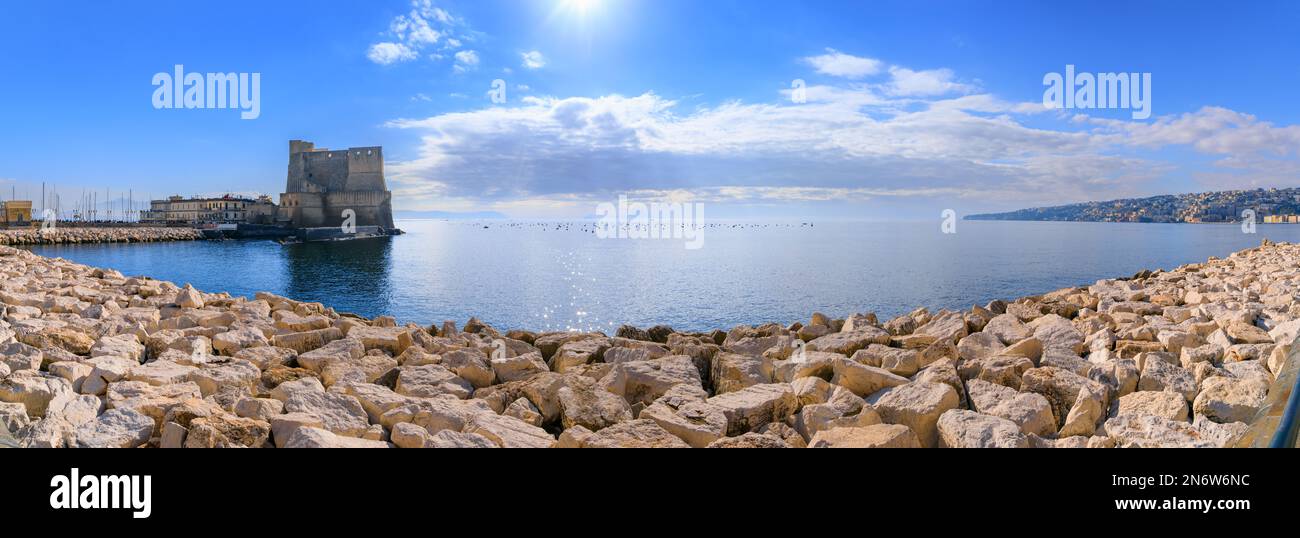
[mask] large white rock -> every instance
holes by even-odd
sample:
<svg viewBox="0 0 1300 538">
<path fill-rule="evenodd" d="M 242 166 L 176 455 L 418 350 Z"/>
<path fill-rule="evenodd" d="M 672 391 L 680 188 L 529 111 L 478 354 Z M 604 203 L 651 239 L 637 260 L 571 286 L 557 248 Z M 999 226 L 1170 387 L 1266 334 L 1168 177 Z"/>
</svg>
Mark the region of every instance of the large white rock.
<svg viewBox="0 0 1300 538">
<path fill-rule="evenodd" d="M 1219 376 L 1205 379 L 1193 404 L 1193 410 L 1198 415 L 1202 415 L 1217 423 L 1251 422 L 1268 395 L 1269 385 L 1257 379 L 1241 379 Z"/>
<path fill-rule="evenodd" d="M 1138 389 L 1144 391 L 1167 391 L 1182 394 L 1189 402 L 1195 400 L 1198 390 L 1195 378 L 1192 372 L 1163 360 L 1146 360 L 1138 384 Z"/>
<path fill-rule="evenodd" d="M 1167 448 L 1190 447 L 1211 447 L 1216 446 L 1214 442 L 1208 439 L 1192 424 L 1174 421 L 1152 415 L 1136 414 L 1127 414 L 1108 419 L 1103 426 L 1103 434 L 1115 440 L 1117 446 L 1123 448 Z"/>
<path fill-rule="evenodd" d="M 18 373 L 13 373 L 0 382 L 0 402 L 20 403 L 24 405 L 28 416 L 32 418 L 39 418 L 44 416 L 51 402 L 61 398 L 70 399 L 74 396 L 70 382 L 62 378 L 29 371 Z"/>
<path fill-rule="evenodd" d="M 1054 435 L 1058 430 L 1050 405 L 1045 397 L 1036 393 L 1021 393 L 1008 387 L 978 379 L 972 379 L 966 383 L 972 409 L 981 413 L 1009 420 L 1017 425 L 1023 433 L 1044 436 Z"/>
<path fill-rule="evenodd" d="M 76 430 L 76 446 L 86 448 L 135 448 L 148 442 L 155 427 L 154 419 L 138 411 L 131 409 L 111 409 Z"/>
<path fill-rule="evenodd" d="M 935 447 L 938 442 L 937 422 L 940 416 L 946 411 L 957 408 L 960 400 L 953 388 L 945 384 L 921 382 L 901 385 L 881 391 L 870 397 L 867 401 L 886 423 L 906 425 L 916 432 L 921 444 L 926 447 Z"/>
<path fill-rule="evenodd" d="M 756 385 L 737 391 L 710 397 L 707 402 L 721 409 L 727 421 L 727 435 L 737 435 L 756 430 L 769 423 L 781 422 L 799 410 L 799 405 L 791 385 L 782 383 Z"/>
<path fill-rule="evenodd" d="M 1016 423 L 1005 419 L 961 409 L 952 409 L 943 413 L 937 423 L 940 447 L 951 448 L 1029 448 L 1029 440 Z"/>
<path fill-rule="evenodd" d="M 880 368 L 864 365 L 848 359 L 839 359 L 834 361 L 831 383 L 845 388 L 862 397 L 867 397 L 887 388 L 899 386 L 909 383 L 909 379 Z"/>
<path fill-rule="evenodd" d="M 915 432 L 907 426 L 892 424 L 878 424 L 864 427 L 840 427 L 819 432 L 808 442 L 808 448 L 921 448 L 921 443 Z"/>
<path fill-rule="evenodd" d="M 1138 391 L 1119 397 L 1116 415 L 1151 415 L 1178 422 L 1189 422 L 1189 410 L 1188 403 L 1184 397 L 1178 393 L 1162 391 Z"/>
</svg>

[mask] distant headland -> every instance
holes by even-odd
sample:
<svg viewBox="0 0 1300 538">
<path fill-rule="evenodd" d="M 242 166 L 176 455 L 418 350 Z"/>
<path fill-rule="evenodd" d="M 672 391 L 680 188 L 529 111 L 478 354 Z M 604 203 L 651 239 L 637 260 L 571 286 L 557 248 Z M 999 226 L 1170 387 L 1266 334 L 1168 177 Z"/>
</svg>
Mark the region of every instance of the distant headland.
<svg viewBox="0 0 1300 538">
<path fill-rule="evenodd" d="M 1155 196 L 1151 197 L 1079 203 L 1066 205 L 1025 209 L 1009 212 L 968 215 L 963 220 L 1071 221 L 1078 222 L 1219 223 L 1239 222 L 1252 214 L 1257 222 L 1274 223 L 1300 223 L 1300 188 L 1274 188 L 1270 189 L 1238 190 Z"/>
</svg>

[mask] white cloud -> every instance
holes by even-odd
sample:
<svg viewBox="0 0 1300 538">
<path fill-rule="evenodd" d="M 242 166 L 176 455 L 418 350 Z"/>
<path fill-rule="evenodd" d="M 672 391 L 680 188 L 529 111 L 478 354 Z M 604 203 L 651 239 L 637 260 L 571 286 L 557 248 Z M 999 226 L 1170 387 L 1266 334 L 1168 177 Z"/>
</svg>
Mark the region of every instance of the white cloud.
<svg viewBox="0 0 1300 538">
<path fill-rule="evenodd" d="M 688 195 L 699 201 L 764 204 L 787 202 L 914 200 L 907 203 L 965 201 L 985 209 L 1002 209 L 1154 194 L 1155 181 L 1181 173 L 1186 163 L 1171 159 L 1163 149 L 1178 146 L 1221 157 L 1211 172 L 1197 171 L 1200 180 L 1248 183 L 1266 172 L 1273 182 L 1300 184 L 1300 126 L 1276 126 L 1228 109 L 1210 108 L 1144 123 L 1047 114 L 1040 103 L 1009 102 L 976 90 L 946 70 L 916 71 L 895 66 L 886 82 L 806 87 L 807 103 L 749 103 L 734 101 L 699 108 L 651 93 L 634 96 L 567 97 L 524 96 L 505 106 L 388 122 L 388 126 L 416 131 L 422 137 L 417 158 L 389 164 L 389 173 L 404 204 L 456 203 L 523 210 L 548 204 L 580 214 L 589 214 L 591 201 L 605 201 L 621 193 Z"/>
<path fill-rule="evenodd" d="M 540 69 L 546 65 L 546 59 L 540 51 L 533 50 L 527 52 L 521 53 L 522 62 L 522 66 L 528 69 Z"/>
<path fill-rule="evenodd" d="M 884 66 L 883 62 L 875 59 L 859 57 L 843 53 L 831 48 L 826 48 L 827 54 L 805 58 L 804 61 L 813 66 L 819 73 L 839 77 L 858 79 L 879 73 Z"/>
<path fill-rule="evenodd" d="M 967 93 L 973 90 L 972 86 L 954 81 L 954 72 L 949 69 L 938 69 L 917 71 L 892 65 L 889 70 L 892 79 L 887 86 L 889 93 L 900 96 L 935 96 L 956 93 Z"/>
<path fill-rule="evenodd" d="M 480 61 L 476 52 L 472 50 L 464 50 L 454 53 L 455 63 L 454 68 L 456 72 L 461 73 L 474 69 L 478 65 Z"/>
<path fill-rule="evenodd" d="M 416 58 L 418 55 L 415 51 L 401 43 L 383 42 L 372 44 L 367 53 L 367 58 L 373 62 L 382 65 L 389 65 L 400 62 L 408 61 Z"/>
<path fill-rule="evenodd" d="M 410 10 L 405 14 L 399 15 L 392 20 L 385 35 L 388 40 L 372 44 L 367 51 L 367 58 L 378 64 L 385 65 L 412 60 L 418 57 L 421 52 L 428 48 L 435 48 L 447 51 L 459 49 L 462 45 L 462 40 L 452 36 L 454 27 L 462 23 L 444 10 L 433 5 L 431 0 L 412 0 Z M 428 59 L 439 60 L 445 56 L 437 52 L 428 53 Z"/>
</svg>

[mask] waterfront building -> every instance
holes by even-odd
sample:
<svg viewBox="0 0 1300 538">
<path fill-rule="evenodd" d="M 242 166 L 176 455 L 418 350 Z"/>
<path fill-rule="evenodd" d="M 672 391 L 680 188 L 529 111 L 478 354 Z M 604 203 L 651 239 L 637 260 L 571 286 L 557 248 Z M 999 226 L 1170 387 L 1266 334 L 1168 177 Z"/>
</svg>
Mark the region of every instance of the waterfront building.
<svg viewBox="0 0 1300 538">
<path fill-rule="evenodd" d="M 13 200 L 10 201 L 0 202 L 0 221 L 9 226 L 24 226 L 29 224 L 32 220 L 32 209 L 33 205 L 31 201 Z"/>
<path fill-rule="evenodd" d="M 227 195 L 220 197 L 184 198 L 180 196 L 172 196 L 164 200 L 151 200 L 150 210 L 141 212 L 140 222 L 159 225 L 176 224 L 196 225 L 201 224 L 271 224 L 277 209 L 269 196 L 264 195 L 255 199 L 231 195 Z"/>
</svg>

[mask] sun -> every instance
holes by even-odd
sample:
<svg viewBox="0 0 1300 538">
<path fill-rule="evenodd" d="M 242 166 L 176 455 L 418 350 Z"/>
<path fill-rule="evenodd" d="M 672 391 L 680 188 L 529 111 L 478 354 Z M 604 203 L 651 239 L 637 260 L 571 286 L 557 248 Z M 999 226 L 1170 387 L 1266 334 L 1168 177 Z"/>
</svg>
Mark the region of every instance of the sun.
<svg viewBox="0 0 1300 538">
<path fill-rule="evenodd" d="M 598 7 L 602 0 L 562 0 L 563 4 L 566 9 L 575 13 L 581 16 L 585 16 L 590 11 Z"/>
</svg>

